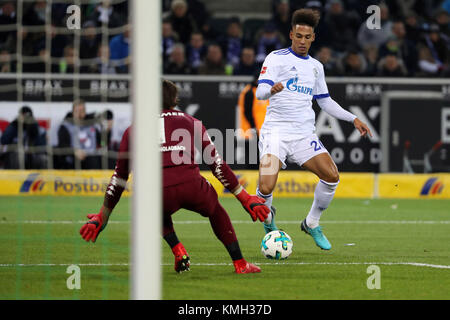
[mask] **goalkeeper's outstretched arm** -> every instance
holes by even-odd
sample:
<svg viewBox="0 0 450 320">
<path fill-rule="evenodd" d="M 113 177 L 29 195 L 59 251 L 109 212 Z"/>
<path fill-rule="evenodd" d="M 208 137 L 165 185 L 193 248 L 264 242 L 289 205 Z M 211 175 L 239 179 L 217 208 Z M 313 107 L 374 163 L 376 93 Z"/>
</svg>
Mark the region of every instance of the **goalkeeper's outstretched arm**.
<svg viewBox="0 0 450 320">
<path fill-rule="evenodd" d="M 103 204 L 98 214 L 88 214 L 87 217 L 90 220 L 80 228 L 80 233 L 84 240 L 95 242 L 99 234 L 106 226 L 110 216 L 117 203 L 118 203 L 125 188 L 127 183 L 130 171 L 129 160 L 129 135 L 130 127 L 124 133 L 121 142 L 116 166 L 105 193 Z"/>
</svg>

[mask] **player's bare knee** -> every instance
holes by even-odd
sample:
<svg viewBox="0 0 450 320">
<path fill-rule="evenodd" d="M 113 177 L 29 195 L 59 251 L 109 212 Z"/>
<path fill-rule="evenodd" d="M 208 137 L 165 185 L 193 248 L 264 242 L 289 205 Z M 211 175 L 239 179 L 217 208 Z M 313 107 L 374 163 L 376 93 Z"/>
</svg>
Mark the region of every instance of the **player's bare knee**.
<svg viewBox="0 0 450 320">
<path fill-rule="evenodd" d="M 340 182 L 339 181 L 340 177 L 338 172 L 332 172 L 327 175 L 325 179 L 321 179 L 327 182 L 334 183 Z"/>
</svg>

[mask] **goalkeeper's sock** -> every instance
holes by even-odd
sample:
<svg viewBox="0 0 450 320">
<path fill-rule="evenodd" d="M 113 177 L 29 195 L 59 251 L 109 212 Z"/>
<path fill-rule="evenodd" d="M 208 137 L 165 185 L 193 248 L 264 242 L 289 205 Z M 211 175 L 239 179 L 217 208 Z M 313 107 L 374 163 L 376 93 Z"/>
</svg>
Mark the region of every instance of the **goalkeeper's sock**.
<svg viewBox="0 0 450 320">
<path fill-rule="evenodd" d="M 270 195 L 265 195 L 260 192 L 259 188 L 258 186 L 256 191 L 257 195 L 265 200 L 265 205 L 270 209 L 271 209 L 273 198 L 273 193 L 268 194 Z M 265 220 L 264 223 L 268 225 L 271 224 L 272 220 L 272 213 L 271 211 Z"/>
<path fill-rule="evenodd" d="M 167 243 L 170 247 L 171 249 L 175 247 L 180 242 L 175 232 L 171 232 L 163 237 Z"/>
<path fill-rule="evenodd" d="M 306 223 L 310 229 L 319 226 L 319 221 L 324 210 L 327 209 L 333 198 L 339 181 L 335 183 L 326 182 L 322 180 L 320 180 L 315 189 L 314 196 L 314 200 L 311 208 L 306 218 Z"/>
<path fill-rule="evenodd" d="M 236 241 L 234 242 L 229 244 L 225 246 L 232 260 L 235 261 L 243 258 L 238 241 Z"/>
</svg>

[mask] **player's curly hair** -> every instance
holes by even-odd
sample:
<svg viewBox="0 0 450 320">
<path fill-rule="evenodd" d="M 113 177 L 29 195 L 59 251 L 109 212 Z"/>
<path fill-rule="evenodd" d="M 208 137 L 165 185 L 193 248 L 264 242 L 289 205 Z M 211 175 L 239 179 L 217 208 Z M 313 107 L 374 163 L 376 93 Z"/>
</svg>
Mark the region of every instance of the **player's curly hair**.
<svg viewBox="0 0 450 320">
<path fill-rule="evenodd" d="M 317 27 L 320 19 L 320 14 L 311 9 L 307 9 L 303 8 L 305 9 L 299 9 L 294 12 L 292 16 L 291 25 L 293 28 L 297 25 L 304 25 L 311 26 L 313 29 Z"/>
<path fill-rule="evenodd" d="M 179 103 L 178 96 L 178 89 L 176 85 L 171 81 L 167 80 L 163 80 L 162 84 L 163 96 L 163 108 L 166 109 L 170 109 L 174 107 Z"/>
</svg>

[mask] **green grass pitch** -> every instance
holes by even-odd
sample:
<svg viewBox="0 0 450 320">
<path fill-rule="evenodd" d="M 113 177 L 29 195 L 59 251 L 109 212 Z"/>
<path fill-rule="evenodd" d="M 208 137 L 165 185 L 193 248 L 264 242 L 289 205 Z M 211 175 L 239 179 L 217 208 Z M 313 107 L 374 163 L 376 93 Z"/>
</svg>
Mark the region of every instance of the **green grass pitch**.
<svg viewBox="0 0 450 320">
<path fill-rule="evenodd" d="M 328 252 L 320 250 L 309 236 L 300 231 L 299 222 L 308 212 L 312 199 L 275 199 L 274 204 L 277 208 L 277 225 L 292 237 L 294 245 L 292 255 L 286 260 L 276 262 L 262 256 L 259 245 L 264 233 L 260 223 L 252 223 L 249 216 L 235 199 L 220 199 L 232 219 L 244 257 L 262 268 L 261 274 L 236 275 L 226 250 L 215 237 L 207 219 L 191 212 L 181 211 L 174 215 L 175 230 L 191 256 L 191 271 L 179 274 L 173 271 L 173 256 L 167 245 L 162 243 L 162 299 L 284 299 L 450 299 L 450 200 L 376 200 L 334 199 L 330 207 L 324 214 L 321 221 L 324 232 L 334 247 Z M 82 197 L 31 197 L 0 197 L 0 299 L 129 299 L 129 243 L 130 230 L 129 199 L 125 198 L 119 203 L 106 230 L 100 236 L 96 244 L 85 243 L 78 233 L 86 214 L 98 211 L 102 198 Z M 81 271 L 81 289 L 68 290 L 66 283 L 68 276 L 67 267 L 73 264 L 79 266 Z M 371 264 L 380 268 L 380 289 L 368 289 L 367 282 L 371 274 L 366 271 Z"/>
</svg>

